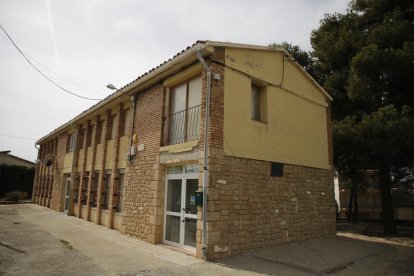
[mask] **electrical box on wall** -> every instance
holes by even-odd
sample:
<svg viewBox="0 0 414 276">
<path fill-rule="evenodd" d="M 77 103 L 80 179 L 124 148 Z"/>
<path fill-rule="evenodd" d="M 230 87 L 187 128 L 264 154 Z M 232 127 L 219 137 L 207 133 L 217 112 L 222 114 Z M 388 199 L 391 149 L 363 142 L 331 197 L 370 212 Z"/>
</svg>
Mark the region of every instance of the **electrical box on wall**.
<svg viewBox="0 0 414 276">
<path fill-rule="evenodd" d="M 203 192 L 201 191 L 196 191 L 195 194 L 195 205 L 198 206 L 203 206 Z"/>
</svg>

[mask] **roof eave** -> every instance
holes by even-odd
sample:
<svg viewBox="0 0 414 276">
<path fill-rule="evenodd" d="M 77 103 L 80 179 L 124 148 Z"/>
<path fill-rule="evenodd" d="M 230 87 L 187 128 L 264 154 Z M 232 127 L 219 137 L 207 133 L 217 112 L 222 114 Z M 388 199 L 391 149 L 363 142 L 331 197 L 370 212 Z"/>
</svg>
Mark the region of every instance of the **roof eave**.
<svg viewBox="0 0 414 276">
<path fill-rule="evenodd" d="M 152 79 L 155 84 L 157 82 L 156 78 L 162 74 L 187 61 L 198 60 L 195 53 L 198 49 L 202 50 L 203 55 L 207 55 L 211 54 L 211 49 L 201 42 L 198 42 L 170 60 L 152 70 L 148 73 L 144 74 L 129 84 L 128 84 L 95 105 L 83 112 L 45 136 L 36 141 L 36 144 L 40 144 L 52 137 L 57 135 L 80 120 L 84 118 L 108 104 L 112 101 L 121 97 L 122 96 L 126 96 L 138 93 L 144 89 L 148 88 L 147 82 L 148 84 Z"/>
</svg>

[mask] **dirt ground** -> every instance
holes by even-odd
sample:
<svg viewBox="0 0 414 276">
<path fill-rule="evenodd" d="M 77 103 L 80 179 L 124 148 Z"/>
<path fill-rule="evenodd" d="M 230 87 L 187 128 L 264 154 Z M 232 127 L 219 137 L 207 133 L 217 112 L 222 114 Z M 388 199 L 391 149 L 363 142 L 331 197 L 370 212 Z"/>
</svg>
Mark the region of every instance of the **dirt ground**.
<svg viewBox="0 0 414 276">
<path fill-rule="evenodd" d="M 342 222 L 338 224 L 338 238 L 329 240 L 316 240 L 284 245 L 273 248 L 262 249 L 216 262 L 206 262 L 161 245 L 154 245 L 123 235 L 116 231 L 32 204 L 21 204 L 17 205 L 0 205 L 0 275 L 145 275 L 313 275 L 317 274 L 332 275 L 414 275 L 414 227 L 400 227 L 400 235 L 393 237 L 381 236 L 381 225 L 371 224 L 360 224 L 356 226 Z"/>
</svg>

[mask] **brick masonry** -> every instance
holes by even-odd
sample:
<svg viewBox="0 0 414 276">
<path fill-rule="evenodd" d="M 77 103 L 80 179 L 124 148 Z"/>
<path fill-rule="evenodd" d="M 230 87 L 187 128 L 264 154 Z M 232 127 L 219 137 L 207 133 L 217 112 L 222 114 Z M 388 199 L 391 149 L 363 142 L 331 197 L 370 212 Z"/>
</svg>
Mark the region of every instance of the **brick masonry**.
<svg viewBox="0 0 414 276">
<path fill-rule="evenodd" d="M 124 209 L 125 213 L 124 220 L 124 233 L 131 236 L 153 243 L 158 243 L 162 242 L 162 230 L 164 189 L 163 168 L 159 164 L 159 151 L 161 139 L 161 133 L 164 101 L 165 95 L 163 85 L 158 85 L 148 90 L 139 94 L 137 100 L 134 133 L 138 134 L 138 144 L 145 145 L 144 150 L 138 152 L 127 168 L 126 176 L 128 180 L 125 187 L 125 192 Z"/>
</svg>

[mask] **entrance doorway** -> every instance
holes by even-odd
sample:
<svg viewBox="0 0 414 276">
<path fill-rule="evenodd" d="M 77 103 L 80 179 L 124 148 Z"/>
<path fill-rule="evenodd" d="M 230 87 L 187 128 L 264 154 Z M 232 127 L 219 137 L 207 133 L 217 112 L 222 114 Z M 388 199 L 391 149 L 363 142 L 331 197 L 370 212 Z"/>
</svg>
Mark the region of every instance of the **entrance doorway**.
<svg viewBox="0 0 414 276">
<path fill-rule="evenodd" d="M 71 177 L 69 175 L 66 179 L 65 199 L 64 204 L 64 212 L 67 213 L 69 212 L 70 200 L 71 181 Z"/>
<path fill-rule="evenodd" d="M 198 189 L 198 179 L 199 175 L 198 165 L 185 165 L 170 167 L 167 168 L 166 187 L 164 227 L 164 243 L 184 248 L 191 250 L 195 250 L 196 244 L 197 218 L 197 207 L 195 204 L 195 193 Z"/>
</svg>

